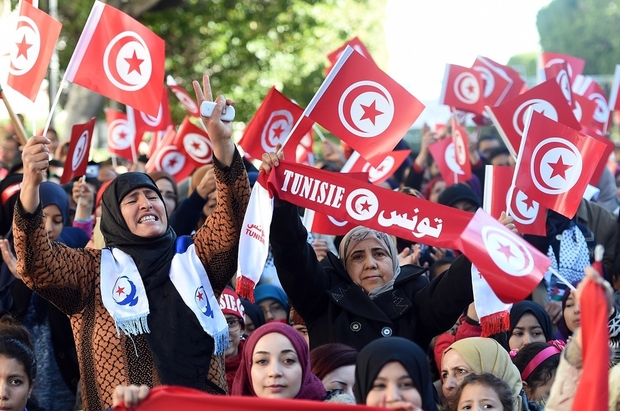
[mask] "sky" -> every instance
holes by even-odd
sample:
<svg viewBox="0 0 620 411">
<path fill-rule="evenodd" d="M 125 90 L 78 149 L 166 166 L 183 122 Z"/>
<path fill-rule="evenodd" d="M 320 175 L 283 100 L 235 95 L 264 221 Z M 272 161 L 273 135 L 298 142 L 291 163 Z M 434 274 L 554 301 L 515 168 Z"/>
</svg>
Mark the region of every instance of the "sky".
<svg viewBox="0 0 620 411">
<path fill-rule="evenodd" d="M 539 38 L 536 26 L 536 16 L 538 11 L 551 0 L 388 0 L 386 12 L 385 30 L 388 53 L 387 73 L 428 106 L 415 125 L 420 125 L 425 121 L 430 123 L 443 122 L 448 114 L 448 107 L 438 107 L 437 103 L 440 93 L 446 64 L 455 64 L 470 67 L 478 54 L 505 65 L 511 56 L 540 50 Z"/>
</svg>

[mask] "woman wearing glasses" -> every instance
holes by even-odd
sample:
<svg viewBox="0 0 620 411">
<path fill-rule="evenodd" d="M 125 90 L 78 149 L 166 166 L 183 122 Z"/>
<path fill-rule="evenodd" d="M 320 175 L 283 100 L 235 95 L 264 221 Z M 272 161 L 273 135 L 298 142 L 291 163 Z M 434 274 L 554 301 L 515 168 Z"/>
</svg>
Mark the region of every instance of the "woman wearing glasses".
<svg viewBox="0 0 620 411">
<path fill-rule="evenodd" d="M 219 300 L 219 304 L 228 324 L 228 328 L 230 344 L 224 353 L 225 357 L 225 363 L 226 377 L 229 393 L 237 370 L 240 364 L 245 341 L 242 337 L 245 329 L 244 318 L 244 307 L 237 293 L 230 287 L 226 287 L 222 293 Z"/>
</svg>

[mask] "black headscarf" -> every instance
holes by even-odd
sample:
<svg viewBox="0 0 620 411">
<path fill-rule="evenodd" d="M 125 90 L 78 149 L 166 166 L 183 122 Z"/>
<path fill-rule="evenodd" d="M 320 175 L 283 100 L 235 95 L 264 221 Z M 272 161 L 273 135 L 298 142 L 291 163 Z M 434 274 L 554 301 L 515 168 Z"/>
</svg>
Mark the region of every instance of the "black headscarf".
<svg viewBox="0 0 620 411">
<path fill-rule="evenodd" d="M 397 361 L 406 369 L 422 399 L 422 408 L 426 411 L 437 411 L 436 398 L 436 391 L 433 386 L 426 356 L 422 349 L 412 341 L 399 337 L 392 337 L 375 340 L 362 349 L 356 362 L 354 394 L 357 404 L 364 404 L 375 380 L 381 370 L 387 363 Z"/>
<path fill-rule="evenodd" d="M 551 319 L 542 306 L 532 301 L 526 300 L 514 304 L 510 313 L 510 330 L 508 334 L 509 339 L 514 329 L 521 318 L 526 313 L 531 313 L 538 321 L 544 334 L 546 341 L 553 340 Z"/>
<path fill-rule="evenodd" d="M 144 338 L 151 353 L 138 353 L 137 358 L 131 358 L 139 363 L 142 355 L 152 356 L 160 382 L 169 385 L 178 385 L 200 389 L 207 389 L 211 392 L 222 391 L 210 383 L 207 378 L 215 341 L 202 328 L 194 314 L 186 305 L 169 278 L 170 265 L 175 253 L 176 232 L 168 225 L 165 233 L 156 238 L 144 238 L 131 233 L 120 211 L 121 200 L 134 189 L 145 187 L 153 190 L 163 202 L 160 191 L 148 175 L 138 172 L 130 172 L 117 176 L 102 195 L 102 207 L 101 230 L 107 246 L 118 248 L 132 257 L 144 283 L 149 304 L 148 326 L 152 332 L 138 336 L 134 339 Z M 136 380 L 129 383 L 147 383 L 151 381 Z M 136 340 L 138 349 L 140 344 Z"/>
</svg>

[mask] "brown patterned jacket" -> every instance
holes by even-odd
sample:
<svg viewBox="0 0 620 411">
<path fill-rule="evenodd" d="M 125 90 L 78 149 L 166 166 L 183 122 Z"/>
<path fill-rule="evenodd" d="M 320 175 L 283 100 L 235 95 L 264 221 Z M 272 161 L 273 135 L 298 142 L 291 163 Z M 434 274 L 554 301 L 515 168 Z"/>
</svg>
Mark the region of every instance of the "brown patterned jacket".
<svg viewBox="0 0 620 411">
<path fill-rule="evenodd" d="M 71 249 L 62 244 L 49 241 L 45 230 L 43 216 L 40 205 L 35 213 L 27 214 L 17 202 L 13 228 L 18 262 L 17 269 L 26 285 L 51 302 L 70 317 L 78 354 L 82 384 L 84 409 L 92 411 L 111 407 L 113 389 L 120 384 L 146 384 L 152 386 L 159 385 L 157 374 L 150 353 L 142 336 L 137 336 L 130 339 L 123 334 L 117 335 L 114 321 L 104 306 L 101 298 L 100 281 L 101 251 L 96 249 Z M 218 196 L 216 208 L 200 230 L 193 236 L 197 253 L 203 263 L 217 299 L 236 271 L 239 239 L 243 219 L 249 198 L 249 181 L 240 155 L 236 151 L 233 162 L 229 168 L 214 167 Z M 220 393 L 226 391 L 226 383 L 223 356 L 213 356 L 208 377 L 209 381 L 222 389 Z M 145 356 L 136 357 L 137 351 L 149 353 Z M 205 385 L 205 391 L 214 390 Z"/>
</svg>

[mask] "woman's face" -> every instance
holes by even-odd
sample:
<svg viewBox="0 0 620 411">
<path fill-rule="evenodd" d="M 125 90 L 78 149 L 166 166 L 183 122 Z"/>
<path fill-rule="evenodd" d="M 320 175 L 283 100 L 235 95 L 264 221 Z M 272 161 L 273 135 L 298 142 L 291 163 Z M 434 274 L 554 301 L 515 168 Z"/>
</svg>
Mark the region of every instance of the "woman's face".
<svg viewBox="0 0 620 411">
<path fill-rule="evenodd" d="M 144 187 L 140 187 L 131 191 L 121 200 L 120 209 L 122 215 L 129 230 L 135 235 L 145 238 L 152 238 L 157 237 L 165 233 L 167 229 L 167 216 L 164 205 L 158 194 L 152 189 Z"/>
<path fill-rule="evenodd" d="M 25 368 L 22 363 L 15 359 L 0 356 L 0 410 L 15 411 L 23 411 L 25 408 L 33 386 L 29 382 Z"/>
<path fill-rule="evenodd" d="M 576 302 L 571 291 L 571 295 L 567 299 L 565 308 L 563 313 L 566 324 L 568 329 L 573 333 L 580 325 L 581 314 L 579 305 Z"/>
<path fill-rule="evenodd" d="M 494 389 L 485 385 L 479 384 L 468 384 L 462 391 L 458 402 L 457 411 L 466 410 L 494 410 L 503 411 L 504 409 L 499 397 Z"/>
<path fill-rule="evenodd" d="M 437 181 L 436 181 L 431 190 L 430 195 L 428 200 L 432 202 L 437 203 L 440 195 L 445 189 L 446 185 L 445 181 L 441 180 Z"/>
<path fill-rule="evenodd" d="M 410 403 L 413 407 L 422 407 L 422 398 L 413 380 L 400 362 L 395 361 L 385 364 L 375 379 L 369 392 L 366 398 L 366 406 L 380 406 L 390 408 L 391 403 L 404 402 Z"/>
<path fill-rule="evenodd" d="M 302 379 L 302 368 L 297 353 L 289 339 L 281 333 L 269 333 L 259 339 L 252 354 L 251 381 L 256 396 L 260 398 L 284 398 L 291 399 L 296 397 L 301 387 Z"/>
<path fill-rule="evenodd" d="M 251 335 L 255 330 L 256 328 L 255 324 L 253 322 L 251 317 L 246 313 L 244 316 L 245 318 L 245 327 L 244 334 L 247 336 Z"/>
<path fill-rule="evenodd" d="M 355 377 L 355 365 L 349 365 L 347 366 L 343 366 L 336 369 L 324 376 L 322 382 L 326 390 L 330 391 L 338 389 L 342 390 L 344 393 L 354 397 L 353 388 Z"/>
<path fill-rule="evenodd" d="M 472 368 L 467 363 L 460 353 L 454 349 L 450 349 L 443 355 L 441 370 L 442 390 L 444 397 L 449 398 L 461 384 L 466 376 L 474 372 Z"/>
<path fill-rule="evenodd" d="M 167 178 L 161 178 L 155 182 L 161 193 L 165 203 L 166 208 L 168 215 L 172 214 L 176 208 L 177 202 L 177 195 L 172 184 Z"/>
<path fill-rule="evenodd" d="M 50 240 L 52 241 L 56 241 L 60 235 L 62 231 L 63 227 L 63 217 L 58 206 L 54 204 L 51 204 L 43 208 L 43 213 L 46 231 Z"/>
<path fill-rule="evenodd" d="M 225 358 L 227 359 L 235 357 L 239 354 L 239 346 L 242 334 L 243 334 L 243 325 L 240 318 L 233 315 L 226 315 L 226 319 L 228 326 L 230 344 L 229 345 L 225 352 Z"/>
<path fill-rule="evenodd" d="M 375 238 L 367 238 L 357 243 L 351 250 L 347 250 L 346 265 L 346 270 L 352 281 L 362 287 L 367 293 L 382 286 L 394 277 L 393 264 L 392 259 L 382 243 Z"/>
<path fill-rule="evenodd" d="M 267 298 L 257 303 L 263 312 L 266 322 L 278 321 L 282 322 L 286 322 L 287 316 L 287 312 L 284 306 L 278 301 L 271 298 Z"/>
<path fill-rule="evenodd" d="M 511 350 L 518 350 L 529 343 L 536 342 L 546 342 L 546 339 L 540 324 L 534 315 L 530 312 L 526 312 L 519 320 L 516 325 L 509 340 L 509 346 Z"/>
</svg>

